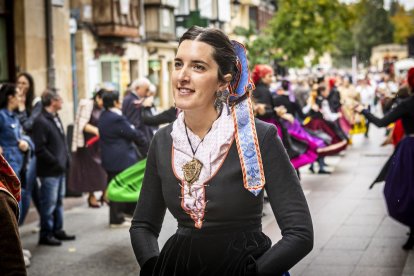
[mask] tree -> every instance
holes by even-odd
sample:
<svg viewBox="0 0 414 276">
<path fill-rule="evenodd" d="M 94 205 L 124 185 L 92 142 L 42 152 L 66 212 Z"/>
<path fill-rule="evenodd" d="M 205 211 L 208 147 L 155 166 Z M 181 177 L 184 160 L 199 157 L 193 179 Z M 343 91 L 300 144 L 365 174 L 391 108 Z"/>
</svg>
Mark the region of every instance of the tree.
<svg viewBox="0 0 414 276">
<path fill-rule="evenodd" d="M 304 62 L 303 58 L 313 49 L 316 57 L 322 55 L 325 51 L 333 49 L 333 46 L 338 34 L 338 30 L 343 29 L 343 24 L 347 11 L 344 4 L 340 4 L 338 0 L 291 0 L 287 1 L 280 1 L 278 7 L 278 11 L 269 23 L 269 27 L 265 31 L 263 38 L 272 38 L 268 42 L 271 44 L 272 56 L 284 59 L 284 65 L 291 67 L 303 66 Z"/>
<path fill-rule="evenodd" d="M 387 12 L 384 8 L 384 0 L 362 0 L 356 4 L 358 13 L 357 16 L 358 19 L 354 27 L 354 37 L 356 49 L 356 53 L 359 61 L 368 65 L 372 48 L 378 45 L 393 42 L 393 29 L 394 29 Z"/>
<path fill-rule="evenodd" d="M 402 6 L 397 1 L 394 8 L 395 10 L 391 18 L 391 21 L 394 27 L 394 34 L 393 39 L 395 43 L 403 44 L 407 44 L 407 38 L 414 34 L 414 11 L 409 12 L 405 10 L 404 6 Z"/>
<path fill-rule="evenodd" d="M 264 32 L 259 34 L 257 33 L 256 25 L 254 21 L 250 21 L 249 25 L 249 29 L 244 28 L 239 26 L 234 29 L 234 33 L 245 38 L 245 45 L 247 52 L 249 62 L 249 66 L 252 68 L 257 64 L 271 64 L 275 54 L 271 54 L 276 50 L 273 48 L 273 38 Z"/>
<path fill-rule="evenodd" d="M 353 29 L 357 21 L 357 12 L 355 4 L 351 4 L 346 6 L 347 12 L 346 11 L 347 16 L 344 21 L 343 28 L 339 28 L 337 38 L 335 41 L 335 48 L 332 52 L 332 56 L 334 60 L 335 67 L 350 67 L 352 64 L 352 57 L 356 54 L 356 50 Z"/>
</svg>

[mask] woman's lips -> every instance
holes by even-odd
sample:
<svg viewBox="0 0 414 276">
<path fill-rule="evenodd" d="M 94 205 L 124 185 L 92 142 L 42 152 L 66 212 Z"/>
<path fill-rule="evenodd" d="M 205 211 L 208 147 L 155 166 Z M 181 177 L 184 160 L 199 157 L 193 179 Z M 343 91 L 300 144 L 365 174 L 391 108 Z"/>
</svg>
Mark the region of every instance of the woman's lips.
<svg viewBox="0 0 414 276">
<path fill-rule="evenodd" d="M 178 88 L 178 92 L 182 95 L 188 95 L 194 93 L 195 91 L 191 89 L 187 88 Z"/>
</svg>

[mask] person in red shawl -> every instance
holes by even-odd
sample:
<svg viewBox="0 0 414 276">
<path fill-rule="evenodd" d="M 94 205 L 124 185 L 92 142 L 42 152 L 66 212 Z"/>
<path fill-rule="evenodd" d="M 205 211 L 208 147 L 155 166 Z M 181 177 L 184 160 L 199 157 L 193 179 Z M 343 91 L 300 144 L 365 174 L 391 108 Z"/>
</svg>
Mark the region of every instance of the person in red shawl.
<svg viewBox="0 0 414 276">
<path fill-rule="evenodd" d="M 21 195 L 20 190 L 20 182 L 12 169 L 3 156 L 0 153 L 0 275 L 26 275 L 26 269 L 19 235 L 18 226 L 19 209 L 18 204 Z"/>
</svg>

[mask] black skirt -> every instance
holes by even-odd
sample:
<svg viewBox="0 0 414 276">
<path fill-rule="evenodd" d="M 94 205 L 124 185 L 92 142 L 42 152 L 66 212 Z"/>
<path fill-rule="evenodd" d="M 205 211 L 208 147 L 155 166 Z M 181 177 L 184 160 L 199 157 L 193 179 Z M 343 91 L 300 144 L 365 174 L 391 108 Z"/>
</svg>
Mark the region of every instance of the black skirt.
<svg viewBox="0 0 414 276">
<path fill-rule="evenodd" d="M 167 242 L 163 248 L 156 262 L 152 275 L 199 276 L 210 276 L 214 275 L 219 276 L 229 276 L 256 275 L 256 269 L 255 260 L 266 252 L 271 246 L 271 241 L 265 234 L 261 232 L 261 228 L 256 226 L 251 229 L 239 230 L 230 229 L 214 231 L 205 231 L 196 229 L 182 228 L 180 227 L 177 231 Z"/>
<path fill-rule="evenodd" d="M 384 194 L 389 214 L 394 219 L 410 227 L 414 227 L 414 174 L 413 170 L 414 166 L 414 136 L 408 136 L 401 140 L 398 147 L 392 157 L 387 174 L 384 189 Z"/>
<path fill-rule="evenodd" d="M 107 178 L 106 173 L 100 164 L 99 154 L 95 152 L 88 148 L 78 148 L 77 152 L 72 153 L 72 159 L 68 182 L 68 186 L 74 191 L 81 192 L 89 192 L 102 191 L 106 189 L 107 184 L 106 182 Z M 97 145 L 93 147 L 97 147 Z"/>
</svg>

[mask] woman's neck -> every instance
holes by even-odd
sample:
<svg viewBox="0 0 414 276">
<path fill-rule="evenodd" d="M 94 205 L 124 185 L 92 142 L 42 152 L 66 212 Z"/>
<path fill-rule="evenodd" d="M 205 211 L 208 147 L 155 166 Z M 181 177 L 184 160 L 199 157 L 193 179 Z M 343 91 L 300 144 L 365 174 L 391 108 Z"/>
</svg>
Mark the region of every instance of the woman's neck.
<svg viewBox="0 0 414 276">
<path fill-rule="evenodd" d="M 199 110 L 195 111 L 184 111 L 184 118 L 186 126 L 195 134 L 201 139 L 207 134 L 214 122 L 218 117 L 219 116 L 215 108 L 211 108 L 211 109 L 200 111 Z"/>
</svg>

